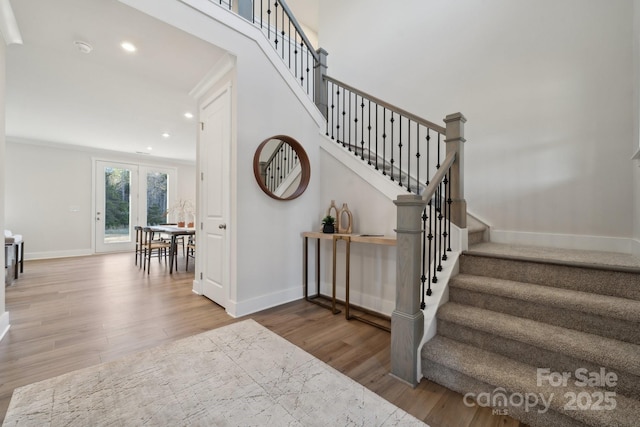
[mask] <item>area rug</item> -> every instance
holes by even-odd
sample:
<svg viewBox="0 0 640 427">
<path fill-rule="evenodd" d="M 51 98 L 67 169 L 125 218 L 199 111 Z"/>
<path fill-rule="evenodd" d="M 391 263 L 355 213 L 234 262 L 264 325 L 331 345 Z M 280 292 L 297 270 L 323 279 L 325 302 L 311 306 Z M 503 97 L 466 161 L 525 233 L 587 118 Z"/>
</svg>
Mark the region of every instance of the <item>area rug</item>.
<svg viewBox="0 0 640 427">
<path fill-rule="evenodd" d="M 119 360 L 76 371 L 19 388 L 14 391 L 3 426 L 308 426 L 421 426 L 425 424 L 339 372 L 252 320 L 246 320 L 135 354 Z"/>
</svg>

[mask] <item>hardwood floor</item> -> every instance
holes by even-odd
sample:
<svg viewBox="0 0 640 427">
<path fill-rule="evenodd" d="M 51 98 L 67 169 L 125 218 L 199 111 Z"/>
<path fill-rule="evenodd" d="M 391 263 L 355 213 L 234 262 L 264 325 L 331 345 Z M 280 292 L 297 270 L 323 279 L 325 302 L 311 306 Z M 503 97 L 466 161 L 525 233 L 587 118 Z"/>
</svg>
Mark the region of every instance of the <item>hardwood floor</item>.
<svg viewBox="0 0 640 427">
<path fill-rule="evenodd" d="M 10 312 L 11 328 L 0 344 L 0 420 L 4 418 L 14 388 L 88 366 L 117 359 L 125 355 L 241 320 L 229 317 L 222 308 L 204 297 L 191 293 L 193 272 L 184 272 L 184 259 L 179 259 L 180 271 L 169 276 L 167 266 L 152 261 L 150 276 L 134 265 L 133 254 L 112 254 L 86 257 L 26 262 L 24 274 L 11 286 L 6 288 L 6 309 Z M 505 416 L 492 415 L 491 409 L 465 406 L 461 395 L 433 383 L 424 380 L 414 389 L 387 375 L 390 365 L 389 352 L 390 338 L 388 333 L 361 322 L 349 321 L 316 305 L 300 300 L 248 316 L 347 375 L 383 397 L 434 427 L 445 426 L 524 426 L 517 421 Z"/>
</svg>

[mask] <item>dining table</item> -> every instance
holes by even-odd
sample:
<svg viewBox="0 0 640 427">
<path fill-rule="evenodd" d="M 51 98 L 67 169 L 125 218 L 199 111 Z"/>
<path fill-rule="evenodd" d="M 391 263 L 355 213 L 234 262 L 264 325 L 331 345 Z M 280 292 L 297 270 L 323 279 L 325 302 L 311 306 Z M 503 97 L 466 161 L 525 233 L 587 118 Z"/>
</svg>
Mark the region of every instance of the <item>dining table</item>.
<svg viewBox="0 0 640 427">
<path fill-rule="evenodd" d="M 170 249 L 169 253 L 170 269 L 169 271 L 171 275 L 173 272 L 173 266 L 175 261 L 177 272 L 177 238 L 180 236 L 192 236 L 196 234 L 196 229 L 192 227 L 183 227 L 163 225 L 157 225 L 153 226 L 148 226 L 152 231 L 162 233 L 170 236 Z"/>
</svg>

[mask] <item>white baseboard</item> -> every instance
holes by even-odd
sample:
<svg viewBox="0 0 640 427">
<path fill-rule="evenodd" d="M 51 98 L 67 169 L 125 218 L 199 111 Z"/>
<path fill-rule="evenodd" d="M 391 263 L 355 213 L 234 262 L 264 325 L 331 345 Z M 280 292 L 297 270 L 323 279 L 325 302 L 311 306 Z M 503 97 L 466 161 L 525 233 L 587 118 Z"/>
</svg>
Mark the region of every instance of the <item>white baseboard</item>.
<svg viewBox="0 0 640 427">
<path fill-rule="evenodd" d="M 490 229 L 490 241 L 495 243 L 512 244 L 569 249 L 577 249 L 624 253 L 633 253 L 635 247 L 640 255 L 640 242 L 627 238 L 596 236 L 543 233 L 510 231 Z"/>
<path fill-rule="evenodd" d="M 4 312 L 0 317 L 0 341 L 4 338 L 10 327 L 9 318 L 9 312 Z"/>
<path fill-rule="evenodd" d="M 303 295 L 302 285 L 297 286 L 273 293 L 256 297 L 241 301 L 229 301 L 226 308 L 226 312 L 231 316 L 235 318 L 247 315 L 296 300 L 301 299 Z"/>
<path fill-rule="evenodd" d="M 90 249 L 79 249 L 77 250 L 58 251 L 40 252 L 33 252 L 25 253 L 25 260 L 53 259 L 56 258 L 66 258 L 70 257 L 89 256 L 95 253 Z"/>
<path fill-rule="evenodd" d="M 203 295 L 202 286 L 202 284 L 200 280 L 198 280 L 194 279 L 192 283 L 193 287 L 192 288 L 192 292 L 198 295 Z"/>
</svg>

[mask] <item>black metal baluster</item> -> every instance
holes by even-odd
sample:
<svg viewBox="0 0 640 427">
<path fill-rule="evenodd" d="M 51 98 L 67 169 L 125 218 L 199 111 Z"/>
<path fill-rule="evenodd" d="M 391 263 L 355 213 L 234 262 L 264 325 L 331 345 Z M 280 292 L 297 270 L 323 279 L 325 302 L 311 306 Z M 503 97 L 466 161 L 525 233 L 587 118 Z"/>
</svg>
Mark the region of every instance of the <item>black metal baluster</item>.
<svg viewBox="0 0 640 427">
<path fill-rule="evenodd" d="M 311 71 L 309 67 L 309 50 L 307 47 L 307 94 L 309 94 L 309 83 L 311 80 L 309 77 L 309 71 Z"/>
<path fill-rule="evenodd" d="M 422 242 L 421 277 L 420 279 L 421 283 L 421 304 L 420 306 L 422 310 L 426 307 L 425 302 L 425 283 L 427 279 L 425 272 L 426 267 L 427 263 L 425 260 L 427 253 L 426 254 L 427 226 L 427 208 L 425 207 L 422 214 Z"/>
<path fill-rule="evenodd" d="M 398 143 L 399 151 L 399 155 L 398 178 L 398 182 L 399 186 L 403 186 L 402 181 L 402 149 L 403 145 L 402 136 L 402 116 L 399 115 L 399 145 Z"/>
<path fill-rule="evenodd" d="M 291 32 L 291 21 L 289 18 L 288 24 L 289 22 L 288 29 L 288 38 L 287 42 L 288 48 L 288 66 L 290 70 L 291 68 L 291 36 L 290 38 Z"/>
<path fill-rule="evenodd" d="M 326 136 L 329 136 L 329 123 L 333 118 L 333 107 L 334 109 L 333 101 L 334 103 L 333 96 L 333 90 L 330 90 L 329 86 L 333 87 L 333 83 L 327 81 L 326 83 L 327 97 L 327 101 L 329 93 L 331 93 L 331 113 L 327 112 L 326 129 Z M 331 124 L 331 138 L 333 141 L 333 124 Z"/>
<path fill-rule="evenodd" d="M 279 44 L 278 35 L 278 1 L 276 0 L 274 3 L 275 10 L 274 11 L 274 31 L 275 45 L 274 45 L 276 53 L 278 52 L 278 42 Z"/>
<path fill-rule="evenodd" d="M 438 247 L 438 225 L 437 218 L 438 204 L 438 196 L 439 186 L 432 200 L 433 201 L 432 208 L 432 212 L 431 218 L 433 221 L 433 230 L 432 235 L 434 240 L 433 247 L 433 264 L 432 279 L 432 283 L 438 283 L 437 272 L 437 264 L 436 260 Z"/>
<path fill-rule="evenodd" d="M 345 105 L 345 111 L 348 111 L 348 115 L 346 117 L 346 122 L 349 128 L 345 127 L 345 131 L 347 131 L 347 138 L 346 136 L 345 140 L 347 143 L 347 147 L 349 152 L 351 152 L 351 98 L 352 92 L 348 90 L 347 102 Z"/>
<path fill-rule="evenodd" d="M 354 127 L 354 142 L 353 147 L 354 151 L 354 155 L 358 156 L 357 151 L 357 146 L 358 140 L 357 142 L 358 136 L 357 137 L 358 125 L 358 116 L 357 107 L 355 108 Z M 358 95 L 354 93 L 355 97 L 355 103 L 357 106 L 357 101 Z M 351 116 L 351 103 L 350 105 L 350 118 Z"/>
<path fill-rule="evenodd" d="M 390 142 L 391 157 L 390 162 L 391 165 L 390 176 L 391 181 L 395 181 L 394 174 L 394 162 L 395 164 L 394 155 L 394 123 L 395 119 L 394 118 L 394 114 L 393 110 L 390 110 L 391 114 L 391 118 L 390 121 L 391 125 Z"/>
<path fill-rule="evenodd" d="M 300 86 L 304 87 L 304 41 L 302 40 L 302 36 L 300 36 Z"/>
<path fill-rule="evenodd" d="M 411 193 L 411 120 L 407 118 L 407 190 Z M 417 122 L 416 125 L 417 127 Z"/>
<path fill-rule="evenodd" d="M 386 107 L 383 107 L 383 132 L 382 136 L 383 152 L 382 162 L 383 168 L 383 175 L 387 175 L 386 170 Z"/>
<path fill-rule="evenodd" d="M 430 181 L 430 138 L 431 140 L 430 132 L 430 128 L 427 128 L 427 134 L 426 138 L 427 144 L 427 151 L 426 149 L 427 155 L 427 171 L 426 175 L 427 175 L 426 183 L 427 187 Z"/>
<path fill-rule="evenodd" d="M 375 170 L 379 170 L 378 162 L 379 154 L 378 147 L 379 137 L 378 116 L 378 105 L 379 104 L 375 103 L 375 135 L 376 139 L 375 144 Z"/>
<path fill-rule="evenodd" d="M 439 232 L 438 237 L 439 244 L 438 245 L 438 264 L 437 271 L 442 271 L 442 259 L 443 237 L 443 226 L 442 219 L 443 221 L 442 206 L 442 187 L 443 185 L 442 182 L 438 185 L 438 192 L 437 190 L 438 198 L 437 202 L 438 204 L 438 228 Z"/>
<path fill-rule="evenodd" d="M 368 164 L 371 165 L 371 128 L 372 130 L 371 121 L 371 102 L 372 101 L 368 100 Z"/>
<path fill-rule="evenodd" d="M 447 215 L 448 236 L 448 240 L 447 251 L 450 252 L 452 251 L 451 246 L 451 206 L 452 202 L 451 195 L 451 189 L 450 180 L 451 170 L 449 170 L 448 177 L 449 175 L 449 179 L 447 202 L 448 206 Z"/>
<path fill-rule="evenodd" d="M 269 0 L 268 4 L 267 13 L 268 17 L 267 32 L 268 40 L 270 40 L 271 21 L 270 22 L 271 10 L 271 4 Z"/>
<path fill-rule="evenodd" d="M 343 138 L 342 143 L 343 146 L 346 146 L 346 139 L 345 130 L 346 132 L 345 119 L 346 114 L 345 105 L 346 100 L 345 102 L 346 97 L 345 94 L 346 90 L 344 87 L 342 91 L 343 96 L 342 119 Z"/>
<path fill-rule="evenodd" d="M 443 238 L 444 240 L 442 244 L 443 252 L 441 259 L 445 262 L 448 258 L 445 248 L 447 244 L 447 239 L 450 229 L 448 229 L 448 225 L 446 220 L 448 216 L 447 192 L 449 187 L 448 182 L 449 170 L 445 176 L 443 180 L 444 190 L 444 199 L 443 204 L 444 216 L 443 214 L 444 223 Z"/>
<path fill-rule="evenodd" d="M 428 297 L 432 294 L 431 287 L 431 283 L 436 283 L 437 279 L 434 277 L 435 275 L 432 276 L 431 270 L 433 247 L 433 223 L 432 200 L 434 199 L 430 199 L 427 205 L 427 208 L 429 212 L 428 216 L 429 218 L 428 243 L 429 241 L 428 258 L 428 273 L 430 277 L 428 279 L 428 288 L 426 293 Z"/>
<path fill-rule="evenodd" d="M 281 39 L 282 43 L 281 48 L 282 55 L 281 55 L 284 61 L 285 55 L 285 24 L 284 26 L 285 18 L 285 11 L 283 6 L 281 13 L 282 30 L 281 31 Z"/>
<path fill-rule="evenodd" d="M 297 68 L 298 50 L 298 43 L 297 39 L 298 35 L 297 31 L 295 32 L 294 33 L 294 74 L 297 79 L 298 75 Z"/>
<path fill-rule="evenodd" d="M 263 7 L 263 0 L 261 0 L 260 3 L 260 27 L 262 31 L 263 25 L 263 18 L 264 14 Z"/>
<path fill-rule="evenodd" d="M 340 142 L 340 133 L 339 135 L 340 127 L 340 111 L 339 107 L 340 101 L 340 86 L 338 86 L 337 95 L 336 117 L 336 140 L 339 144 Z"/>
<path fill-rule="evenodd" d="M 420 175 L 420 156 L 421 158 L 420 149 L 420 131 L 419 133 L 420 126 L 417 122 L 416 125 L 416 151 L 417 149 L 416 156 L 416 192 L 417 194 L 421 194 L 420 188 L 421 184 Z"/>
<path fill-rule="evenodd" d="M 361 97 L 361 149 L 361 160 L 365 161 L 364 160 L 364 147 L 365 143 L 364 138 L 364 108 L 365 106 L 364 101 L 364 97 Z M 357 97 L 356 100 L 357 102 Z"/>
</svg>

